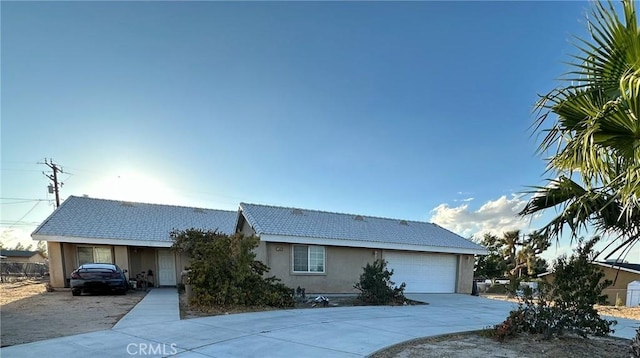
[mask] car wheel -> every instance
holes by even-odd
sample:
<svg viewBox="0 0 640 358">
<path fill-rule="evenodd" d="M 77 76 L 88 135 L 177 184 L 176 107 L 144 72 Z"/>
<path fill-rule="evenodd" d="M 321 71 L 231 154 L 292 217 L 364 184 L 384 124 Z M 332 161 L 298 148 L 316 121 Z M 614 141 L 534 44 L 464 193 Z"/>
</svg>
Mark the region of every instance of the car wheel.
<svg viewBox="0 0 640 358">
<path fill-rule="evenodd" d="M 71 291 L 73 296 L 80 296 L 81 294 L 81 290 L 79 289 L 72 289 Z"/>
</svg>

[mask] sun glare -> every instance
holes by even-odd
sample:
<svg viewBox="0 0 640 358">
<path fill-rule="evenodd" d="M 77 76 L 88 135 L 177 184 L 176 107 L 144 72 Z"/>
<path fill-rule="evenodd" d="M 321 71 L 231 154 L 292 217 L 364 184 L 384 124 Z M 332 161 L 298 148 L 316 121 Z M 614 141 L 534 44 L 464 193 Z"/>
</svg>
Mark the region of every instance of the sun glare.
<svg viewBox="0 0 640 358">
<path fill-rule="evenodd" d="M 107 179 L 101 182 L 99 186 L 90 191 L 89 195 L 93 197 L 126 201 L 165 204 L 176 203 L 178 198 L 174 192 L 161 181 L 139 173 L 134 173 L 130 172 L 121 174 Z"/>
</svg>

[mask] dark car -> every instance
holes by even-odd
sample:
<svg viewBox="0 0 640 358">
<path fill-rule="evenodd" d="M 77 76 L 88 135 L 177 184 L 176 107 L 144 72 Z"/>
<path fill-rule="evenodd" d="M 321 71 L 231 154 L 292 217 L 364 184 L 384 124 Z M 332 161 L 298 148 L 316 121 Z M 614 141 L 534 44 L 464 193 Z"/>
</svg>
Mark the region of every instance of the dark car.
<svg viewBox="0 0 640 358">
<path fill-rule="evenodd" d="M 126 270 L 121 270 L 116 264 L 100 263 L 88 263 L 80 266 L 71 273 L 70 283 L 72 295 L 77 296 L 84 292 L 114 292 L 118 294 L 126 294 L 128 287 L 128 283 L 125 276 Z"/>
</svg>

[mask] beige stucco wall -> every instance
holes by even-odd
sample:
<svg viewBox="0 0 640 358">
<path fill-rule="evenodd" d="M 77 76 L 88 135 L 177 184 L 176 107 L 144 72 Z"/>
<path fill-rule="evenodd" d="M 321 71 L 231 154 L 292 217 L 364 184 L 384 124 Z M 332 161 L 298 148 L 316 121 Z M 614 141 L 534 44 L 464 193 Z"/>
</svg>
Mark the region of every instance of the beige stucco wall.
<svg viewBox="0 0 640 358">
<path fill-rule="evenodd" d="M 65 281 L 70 278 L 71 272 L 75 270 L 78 266 L 77 254 L 76 245 L 68 243 L 61 243 L 64 253 L 64 260 L 65 264 L 64 265 L 65 271 L 64 275 Z"/>
<path fill-rule="evenodd" d="M 62 266 L 61 251 L 59 242 L 48 242 L 49 264 L 50 284 L 54 287 L 60 288 L 64 286 L 65 281 L 65 277 Z"/>
<path fill-rule="evenodd" d="M 268 274 L 270 276 L 274 275 L 282 280 L 284 284 L 292 288 L 300 287 L 305 289 L 307 293 L 357 293 L 353 287 L 367 262 L 374 262 L 373 250 L 356 248 L 325 246 L 325 273 L 320 274 L 308 273 L 293 273 L 292 266 L 292 245 L 287 243 L 262 243 L 266 250 L 268 265 L 271 269 Z"/>
<path fill-rule="evenodd" d="M 256 260 L 260 261 L 267 265 L 268 267 L 270 264 L 270 258 L 268 252 L 267 245 L 268 245 L 265 241 L 260 241 L 258 247 L 257 247 L 253 250 L 256 255 Z"/>
<path fill-rule="evenodd" d="M 246 220 L 244 220 L 240 232 L 241 233 L 246 236 L 248 236 L 255 235 L 256 233 L 254 229 L 250 226 Z"/>
<path fill-rule="evenodd" d="M 456 284 L 456 293 L 461 293 L 468 294 L 472 293 L 475 260 L 473 255 L 458 255 L 457 281 Z"/>
<path fill-rule="evenodd" d="M 125 270 L 130 271 L 130 267 L 129 260 L 128 250 L 127 246 L 114 246 L 113 249 L 114 259 L 114 263 L 120 267 L 123 271 Z M 129 273 L 126 274 L 126 276 L 129 277 Z"/>
</svg>

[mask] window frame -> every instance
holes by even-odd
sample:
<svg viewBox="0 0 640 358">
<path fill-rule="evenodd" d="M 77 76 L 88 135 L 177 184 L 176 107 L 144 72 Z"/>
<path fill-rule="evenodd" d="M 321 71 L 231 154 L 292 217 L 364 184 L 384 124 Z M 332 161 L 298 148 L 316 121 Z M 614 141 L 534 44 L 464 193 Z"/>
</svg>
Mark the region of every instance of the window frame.
<svg viewBox="0 0 640 358">
<path fill-rule="evenodd" d="M 110 262 L 98 262 L 101 263 L 106 263 L 115 264 L 115 260 L 113 248 L 112 246 L 94 245 L 76 245 L 76 257 L 78 266 L 79 266 L 85 263 L 95 263 L 96 257 L 99 255 L 96 255 L 96 249 L 109 250 Z M 91 249 L 92 261 L 81 263 L 80 251 L 81 247 L 83 249 Z"/>
<path fill-rule="evenodd" d="M 295 274 L 326 274 L 326 251 L 327 251 L 325 246 L 316 245 L 294 244 L 291 247 L 291 272 Z M 295 257 L 296 259 L 296 247 L 302 247 L 306 248 L 306 252 L 307 256 L 306 259 L 306 263 L 307 269 L 304 271 L 296 270 Z M 311 271 L 312 266 L 311 263 L 318 258 L 312 258 L 312 252 L 311 248 L 322 249 L 322 271 Z"/>
</svg>

